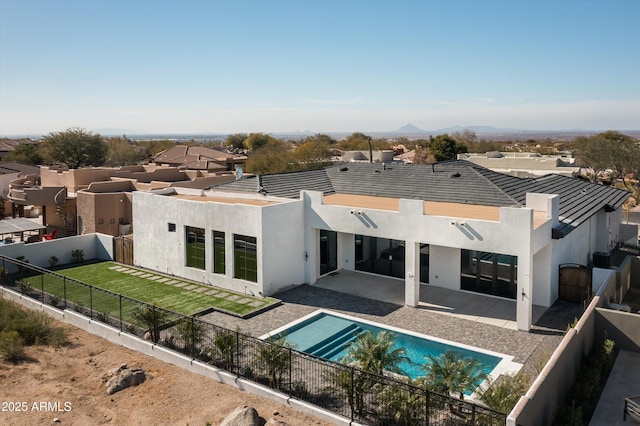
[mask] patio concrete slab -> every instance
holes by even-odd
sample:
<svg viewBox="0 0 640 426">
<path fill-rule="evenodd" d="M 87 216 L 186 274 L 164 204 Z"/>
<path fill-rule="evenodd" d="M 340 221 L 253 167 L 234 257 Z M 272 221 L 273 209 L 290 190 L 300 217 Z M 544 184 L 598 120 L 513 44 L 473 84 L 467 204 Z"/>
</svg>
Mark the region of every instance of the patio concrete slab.
<svg viewBox="0 0 640 426">
<path fill-rule="evenodd" d="M 626 424 L 623 420 L 624 398 L 629 396 L 640 395 L 640 353 L 621 350 L 618 354 L 612 370 L 608 378 L 604 389 L 601 395 L 589 425 L 594 426 L 630 425 L 634 423 L 628 418 Z"/>
</svg>

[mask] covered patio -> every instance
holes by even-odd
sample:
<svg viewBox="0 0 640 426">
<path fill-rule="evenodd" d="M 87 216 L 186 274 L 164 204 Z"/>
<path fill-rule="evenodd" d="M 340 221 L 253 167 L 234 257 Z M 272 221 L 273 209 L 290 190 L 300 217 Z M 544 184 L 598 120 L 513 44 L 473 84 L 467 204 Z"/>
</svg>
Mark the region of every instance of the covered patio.
<svg viewBox="0 0 640 426">
<path fill-rule="evenodd" d="M 18 241 L 34 242 L 41 241 L 44 235 L 46 228 L 45 226 L 27 218 L 15 218 L 9 219 L 0 220 L 0 244 L 9 244 Z"/>
<path fill-rule="evenodd" d="M 441 288 L 423 283 L 420 287 L 420 300 L 416 309 L 420 309 L 513 330 L 517 330 L 516 313 L 516 301 L 512 300 L 465 291 L 458 291 Z M 319 279 L 313 286 L 316 287 L 366 298 L 401 305 L 405 305 L 405 287 L 404 280 L 378 275 L 346 270 L 341 270 L 326 275 Z M 533 305 L 532 322 L 536 324 L 548 308 Z"/>
</svg>

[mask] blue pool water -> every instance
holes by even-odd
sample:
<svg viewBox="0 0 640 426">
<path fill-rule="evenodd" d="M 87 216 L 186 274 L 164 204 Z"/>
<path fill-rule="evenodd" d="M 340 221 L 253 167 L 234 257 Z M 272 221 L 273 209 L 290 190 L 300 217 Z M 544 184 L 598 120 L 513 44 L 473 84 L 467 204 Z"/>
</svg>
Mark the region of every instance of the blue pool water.
<svg viewBox="0 0 640 426">
<path fill-rule="evenodd" d="M 285 341 L 291 344 L 297 350 L 326 359 L 339 362 L 345 355 L 348 343 L 356 339 L 359 334 L 368 330 L 376 333 L 387 329 L 325 313 L 320 313 L 312 317 L 274 335 L 270 338 L 274 340 L 284 337 Z M 407 356 L 411 362 L 402 362 L 399 367 L 411 378 L 416 378 L 425 375 L 421 366 L 430 361 L 426 357 L 430 355 L 437 357 L 448 350 L 453 350 L 462 354 L 476 359 L 481 363 L 481 367 L 488 376 L 503 358 L 467 349 L 395 331 L 391 331 L 395 336 L 394 348 L 399 347 L 405 348 Z"/>
</svg>

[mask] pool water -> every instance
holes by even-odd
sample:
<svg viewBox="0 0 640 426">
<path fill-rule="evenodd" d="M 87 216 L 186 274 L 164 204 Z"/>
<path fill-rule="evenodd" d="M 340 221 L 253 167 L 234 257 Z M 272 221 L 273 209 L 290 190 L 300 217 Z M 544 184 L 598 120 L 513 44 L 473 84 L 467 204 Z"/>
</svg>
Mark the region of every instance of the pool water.
<svg viewBox="0 0 640 426">
<path fill-rule="evenodd" d="M 453 350 L 467 356 L 478 360 L 483 371 L 489 375 L 504 358 L 438 341 L 412 335 L 343 317 L 322 312 L 287 328 L 278 330 L 276 334 L 270 335 L 269 339 L 276 340 L 282 338 L 297 350 L 329 360 L 340 362 L 346 353 L 349 342 L 353 341 L 363 332 L 369 330 L 375 333 L 386 330 L 393 332 L 395 339 L 394 348 L 405 348 L 406 354 L 410 362 L 403 361 L 399 366 L 406 375 L 414 379 L 425 375 L 422 365 L 431 361 L 426 357 L 431 355 L 436 357 L 449 350 Z"/>
</svg>

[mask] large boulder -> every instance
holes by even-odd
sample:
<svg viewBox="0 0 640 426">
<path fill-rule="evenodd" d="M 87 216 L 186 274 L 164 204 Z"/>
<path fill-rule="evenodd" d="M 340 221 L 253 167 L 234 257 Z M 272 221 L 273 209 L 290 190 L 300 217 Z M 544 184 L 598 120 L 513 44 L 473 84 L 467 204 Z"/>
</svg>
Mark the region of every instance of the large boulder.
<svg viewBox="0 0 640 426">
<path fill-rule="evenodd" d="M 113 394 L 121 390 L 132 386 L 136 386 L 145 381 L 147 377 L 146 373 L 142 370 L 137 368 L 127 368 L 126 364 L 122 364 L 120 367 L 110 370 L 104 377 L 108 395 Z"/>
<path fill-rule="evenodd" d="M 243 406 L 239 406 L 232 412 L 227 416 L 220 426 L 260 426 L 260 418 L 257 412 L 253 407 Z"/>
</svg>

